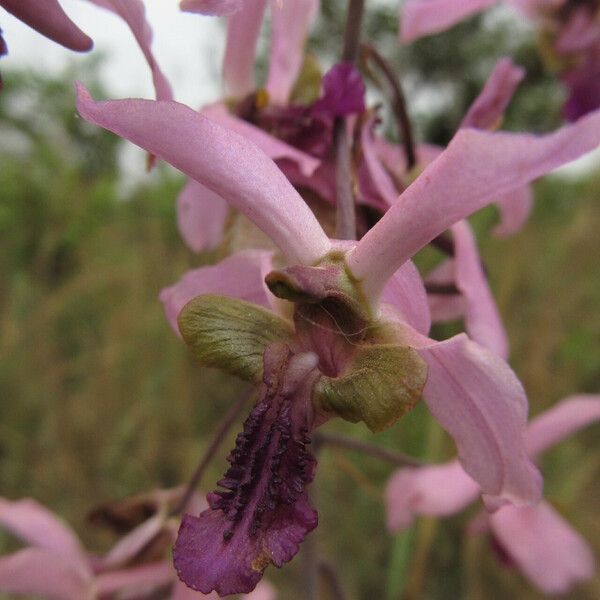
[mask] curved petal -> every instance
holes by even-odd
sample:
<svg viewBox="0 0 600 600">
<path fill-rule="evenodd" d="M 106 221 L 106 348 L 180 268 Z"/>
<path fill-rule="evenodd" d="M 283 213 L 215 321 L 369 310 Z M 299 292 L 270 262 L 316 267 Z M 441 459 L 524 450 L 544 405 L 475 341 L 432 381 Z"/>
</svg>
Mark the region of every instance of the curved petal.
<svg viewBox="0 0 600 600">
<path fill-rule="evenodd" d="M 494 5 L 498 0 L 410 0 L 402 5 L 400 14 L 401 26 L 401 39 L 402 43 L 408 43 L 426 35 L 443 31 L 463 20 Z"/>
<path fill-rule="evenodd" d="M 470 127 L 487 130 L 493 130 L 497 128 L 503 119 L 505 111 L 514 94 L 517 87 L 526 75 L 524 69 L 516 65 L 508 58 L 500 59 L 485 84 L 483 89 L 468 110 L 459 127 Z"/>
<path fill-rule="evenodd" d="M 546 450 L 582 428 L 600 419 L 600 395 L 576 395 L 568 398 L 531 420 L 526 431 L 526 442 L 529 455 L 534 458 Z"/>
<path fill-rule="evenodd" d="M 394 307 L 400 314 L 403 320 L 422 334 L 427 334 L 431 326 L 431 317 L 427 300 L 427 296 L 421 275 L 412 261 L 408 261 L 388 280 L 382 295 L 382 303 L 386 303 Z"/>
<path fill-rule="evenodd" d="M 523 388 L 514 373 L 501 358 L 470 340 L 464 333 L 442 342 L 436 342 L 414 332 L 407 342 L 416 349 L 428 365 L 428 378 L 423 394 L 429 410 L 454 439 L 458 449 L 458 457 L 464 469 L 479 485 L 490 504 L 507 501 L 519 505 L 537 502 L 541 496 L 542 481 L 541 476 L 526 454 L 524 435 L 527 416 L 527 401 Z"/>
<path fill-rule="evenodd" d="M 527 220 L 533 206 L 533 189 L 528 185 L 516 189 L 508 194 L 497 200 L 495 204 L 500 214 L 500 221 L 491 232 L 495 235 L 501 237 L 512 235 L 521 229 Z"/>
<path fill-rule="evenodd" d="M 456 284 L 465 299 L 465 320 L 466 330 L 471 339 L 494 352 L 504 359 L 508 356 L 508 341 L 506 333 L 486 276 L 483 270 L 475 239 L 468 222 L 462 220 L 452 227 L 455 252 L 455 276 Z"/>
<path fill-rule="evenodd" d="M 48 38 L 72 50 L 79 51 L 86 51 L 92 49 L 93 41 L 75 25 L 63 10 L 57 0 L 0 0 L 0 5 L 17 18 Z"/>
<path fill-rule="evenodd" d="M 229 208 L 224 199 L 220 196 L 194 180 L 189 178 L 177 199 L 177 222 L 180 233 L 188 247 L 196 252 L 214 248 L 221 240 Z"/>
<path fill-rule="evenodd" d="M 46 508 L 34 500 L 30 499 L 24 499 L 13 502 L 0 497 L 0 527 L 6 528 L 14 535 L 29 544 L 50 550 L 55 554 L 64 557 L 75 558 L 81 563 L 85 564 L 85 555 L 78 539 L 72 530 L 61 520 Z"/>
<path fill-rule="evenodd" d="M 454 460 L 445 464 L 413 468 L 402 468 L 394 473 L 386 486 L 385 497 L 388 529 L 393 532 L 405 529 L 411 526 L 416 515 L 436 516 L 445 517 L 461 511 L 478 497 L 480 489 L 476 482 L 467 475 L 458 461 Z"/>
<path fill-rule="evenodd" d="M 227 92 L 238 99 L 255 90 L 254 75 L 255 49 L 262 24 L 266 0 L 245 0 L 241 5 L 241 9 L 228 18 L 227 38 L 223 66 L 223 78 Z"/>
<path fill-rule="evenodd" d="M 521 187 L 540 176 L 585 154 L 600 144 L 600 111 L 597 111 L 549 135 L 518 134 L 502 132 L 487 132 L 471 129 L 461 129 L 448 146 L 405 191 L 383 217 L 359 242 L 348 258 L 348 265 L 357 278 L 363 280 L 363 288 L 371 299 L 377 299 L 387 279 L 411 256 L 445 229 L 496 199 Z"/>
<path fill-rule="evenodd" d="M 465 298 L 460 293 L 450 294 L 444 294 L 428 292 L 427 298 L 431 314 L 431 318 L 433 322 L 446 322 L 461 319 L 465 313 Z M 455 261 L 450 258 L 445 260 L 432 270 L 425 278 L 426 284 L 443 285 L 454 285 L 456 277 L 455 266 Z"/>
<path fill-rule="evenodd" d="M 233 14 L 241 9 L 244 3 L 244 0 L 181 0 L 179 6 L 181 11 L 188 12 L 197 13 L 209 16 L 228 16 Z"/>
<path fill-rule="evenodd" d="M 527 578 L 543 592 L 547 594 L 558 594 L 567 592 L 577 583 L 593 577 L 595 567 L 592 551 L 584 539 L 545 501 L 534 507 L 517 508 L 508 506 L 502 508 L 490 516 L 490 524 L 495 537 L 503 548 Z"/>
<path fill-rule="evenodd" d="M 145 597 L 140 595 L 140 593 L 147 593 L 155 589 L 166 585 L 175 580 L 176 575 L 170 562 L 162 561 L 155 563 L 132 567 L 125 569 L 104 573 L 97 576 L 95 580 L 95 585 L 100 597 L 110 597 L 117 592 L 124 594 L 122 597 Z M 133 592 L 139 593 L 134 596 Z"/>
<path fill-rule="evenodd" d="M 310 25 L 314 19 L 319 7 L 319 0 L 295 0 L 291 2 L 271 2 L 271 48 L 268 77 L 266 85 L 270 101 L 276 104 L 286 104 L 290 93 L 302 66 L 304 45 Z"/>
<path fill-rule="evenodd" d="M 321 163 L 320 160 L 270 135 L 261 129 L 243 120 L 231 115 L 222 104 L 214 104 L 202 109 L 202 114 L 219 124 L 246 138 L 255 144 L 273 160 L 288 160 L 296 164 L 302 173 L 308 177 L 312 176 Z"/>
<path fill-rule="evenodd" d="M 267 251 L 250 250 L 237 253 L 225 259 L 216 265 L 204 267 L 187 272 L 178 283 L 161 291 L 160 299 L 163 304 L 168 321 L 175 332 L 179 335 L 177 320 L 180 311 L 191 299 L 202 294 L 215 294 L 224 295 L 258 304 L 267 308 L 271 308 L 271 299 L 275 300 L 264 283 L 264 278 L 272 269 L 272 253 Z"/>
<path fill-rule="evenodd" d="M 268 157 L 250 142 L 179 103 L 142 100 L 126 100 L 95 102 L 83 86 L 78 84 L 77 108 L 85 119 L 109 130 L 139 145 L 152 154 L 168 162 L 224 198 L 256 224 L 283 252 L 292 263 L 312 264 L 330 250 L 330 242 L 313 214 L 286 178 Z"/>
<path fill-rule="evenodd" d="M 131 30 L 151 70 L 157 100 L 172 100 L 173 96 L 170 84 L 161 70 L 154 57 L 151 50 L 152 36 L 152 30 L 145 16 L 145 6 L 141 0 L 91 0 L 94 4 L 113 12 L 122 18 L 127 24 Z"/>
<path fill-rule="evenodd" d="M 88 585 L 92 582 L 86 577 L 65 558 L 57 555 L 51 551 L 37 547 L 28 547 L 5 557 L 0 558 L 0 591 L 17 595 L 39 595 L 50 600 L 80 600 L 87 597 Z"/>
</svg>

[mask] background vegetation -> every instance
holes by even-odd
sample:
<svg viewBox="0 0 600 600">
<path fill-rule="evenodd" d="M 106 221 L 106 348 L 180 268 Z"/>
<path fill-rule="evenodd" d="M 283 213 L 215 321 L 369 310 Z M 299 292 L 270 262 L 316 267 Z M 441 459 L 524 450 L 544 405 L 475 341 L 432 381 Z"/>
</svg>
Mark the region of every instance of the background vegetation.
<svg viewBox="0 0 600 600">
<path fill-rule="evenodd" d="M 210 261 L 211 255 L 196 256 L 186 250 L 175 228 L 174 200 L 184 179 L 162 164 L 140 185 L 124 187 L 118 169 L 118 139 L 83 123 L 73 112 L 72 72 L 56 80 L 11 71 L 0 99 L 0 495 L 15 498 L 33 496 L 69 520 L 90 548 L 105 549 L 115 538 L 85 521 L 87 512 L 97 504 L 157 487 L 174 486 L 188 479 L 217 422 L 241 391 L 241 383 L 197 366 L 164 319 L 157 293 L 191 267 Z M 573 392 L 600 392 L 600 281 L 597 268 L 600 245 L 600 171 L 579 178 L 551 176 L 536 185 L 536 208 L 524 231 L 506 241 L 484 236 L 497 217 L 492 207 L 475 216 L 483 253 L 512 345 L 511 363 L 526 386 L 534 415 Z M 316 483 L 321 523 L 315 535 L 325 558 L 337 566 L 351 598 L 426 599 L 540 598 L 521 576 L 499 561 L 488 537 L 468 538 L 464 526 L 480 507 L 448 520 L 421 519 L 411 531 L 395 537 L 385 532 L 382 489 L 393 469 L 375 459 L 326 448 L 322 451 Z M 510 27 L 501 19 L 483 35 L 476 21 L 416 45 L 395 62 L 405 72 L 411 97 L 419 104 L 420 84 L 449 91 L 433 111 L 413 110 L 421 138 L 445 142 L 493 64 L 508 45 L 523 57 L 532 74 L 508 116 L 507 128 L 547 130 L 557 122 L 562 91 L 542 73 L 528 36 L 508 38 Z M 596 424 L 547 454 L 543 462 L 548 500 L 600 551 L 598 428 Z M 454 446 L 421 406 L 390 430 L 372 437 L 364 428 L 333 422 L 327 427 L 435 462 L 452 456 Z M 285 599 L 300 597 L 303 565 L 300 558 L 280 572 L 267 571 Z M 384 52 L 396 49 L 392 15 L 383 10 L 367 21 L 367 30 L 376 34 Z M 335 54 L 331 41 L 340 21 L 333 9 L 311 43 Z M 221 473 L 234 432 L 204 479 L 204 489 L 210 489 Z M 568 596 L 589 600 L 600 597 L 599 577 Z M 435 332 L 440 336 L 450 335 L 458 324 Z M 422 264 L 432 263 L 433 250 L 420 258 Z M 0 552 L 12 546 L 0 536 Z M 139 151 L 140 171 L 146 157 Z"/>
</svg>

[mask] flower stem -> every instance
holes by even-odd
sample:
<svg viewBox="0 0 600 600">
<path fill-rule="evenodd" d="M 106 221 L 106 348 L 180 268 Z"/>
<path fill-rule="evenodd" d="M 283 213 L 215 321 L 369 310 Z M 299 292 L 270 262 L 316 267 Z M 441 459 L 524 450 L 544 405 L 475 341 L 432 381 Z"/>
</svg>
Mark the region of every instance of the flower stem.
<svg viewBox="0 0 600 600">
<path fill-rule="evenodd" d="M 401 133 L 401 137 L 405 155 L 408 170 L 412 169 L 416 164 L 417 160 L 412 127 L 410 119 L 407 110 L 405 97 L 400 80 L 396 77 L 392 68 L 389 64 L 373 45 L 369 44 L 362 44 L 364 55 L 367 59 L 371 59 L 382 73 L 389 85 L 392 93 L 392 104 Z"/>
<path fill-rule="evenodd" d="M 336 175 L 336 238 L 341 239 L 356 239 L 356 227 L 355 200 L 353 191 L 352 178 L 351 152 L 346 125 L 346 118 L 340 116 L 334 120 L 333 145 L 335 155 Z M 344 36 L 344 42 L 341 60 L 347 62 L 356 62 L 360 45 L 360 31 L 364 9 L 364 0 L 349 0 Z"/>
<path fill-rule="evenodd" d="M 172 516 L 178 515 L 184 511 L 202 478 L 207 467 L 220 447 L 228 433 L 242 411 L 247 401 L 253 395 L 254 389 L 248 393 L 242 395 L 226 414 L 201 458 L 192 476 L 180 501 L 172 510 Z"/>
<path fill-rule="evenodd" d="M 422 462 L 410 456 L 384 448 L 378 446 L 370 443 L 336 434 L 330 433 L 316 432 L 313 437 L 319 445 L 330 445 L 357 451 L 374 457 L 397 466 L 422 466 Z"/>
</svg>

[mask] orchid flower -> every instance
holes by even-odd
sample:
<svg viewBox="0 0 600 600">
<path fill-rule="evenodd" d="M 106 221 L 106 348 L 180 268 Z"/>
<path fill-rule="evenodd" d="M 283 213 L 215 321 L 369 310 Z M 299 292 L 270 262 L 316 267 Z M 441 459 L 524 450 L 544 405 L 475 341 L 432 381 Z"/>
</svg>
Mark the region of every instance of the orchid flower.
<svg viewBox="0 0 600 600">
<path fill-rule="evenodd" d="M 539 23 L 550 43 L 544 45 L 542 55 L 552 66 L 552 70 L 559 68 L 561 79 L 569 91 L 569 97 L 564 108 L 565 117 L 572 121 L 600 107 L 600 86 L 597 81 L 600 70 L 600 32 L 599 9 L 595 3 L 580 3 L 563 0 L 512 0 L 508 2 L 526 16 Z M 401 8 L 401 39 L 405 44 L 427 35 L 443 31 L 463 20 L 496 4 L 498 0 L 408 0 Z"/>
<path fill-rule="evenodd" d="M 76 535 L 64 522 L 35 500 L 27 499 L 12 501 L 0 498 L 0 525 L 25 543 L 26 547 L 0 559 L 0 591 L 16 595 L 34 595 L 51 600 L 102 600 L 134 594 L 136 598 L 153 597 L 154 592 L 171 586 L 170 597 L 174 600 L 199 600 L 203 598 L 218 600 L 216 594 L 205 595 L 191 590 L 179 581 L 170 562 L 165 560 L 144 564 L 131 564 L 142 551 L 164 531 L 170 539 L 174 531 L 164 507 L 125 536 L 104 556 L 94 556 L 85 551 Z M 262 582 L 251 595 L 244 596 L 249 600 L 276 600 L 275 589 L 267 582 Z M 165 493 L 156 493 L 155 497 L 164 503 L 167 499 Z M 203 503 L 195 498 L 193 504 L 200 510 Z"/>
<path fill-rule="evenodd" d="M 197 517 L 184 517 L 174 556 L 180 577 L 196 590 L 229 593 L 252 590 L 270 561 L 278 566 L 292 558 L 305 534 L 316 526 L 316 513 L 310 506 L 305 489 L 313 475 L 314 461 L 307 449 L 309 431 L 333 415 L 365 423 L 375 431 L 390 425 L 419 399 L 421 391 L 431 412 L 456 441 L 462 466 L 477 482 L 489 502 L 509 501 L 519 505 L 537 502 L 542 481 L 527 456 L 523 437 L 528 403 L 518 379 L 501 358 L 462 335 L 440 342 L 428 338 L 428 312 L 421 280 L 409 259 L 414 253 L 454 223 L 498 197 L 596 147 L 600 141 L 600 113 L 594 113 L 550 135 L 538 136 L 464 129 L 401 195 L 385 215 L 358 243 L 330 241 L 310 210 L 275 164 L 252 143 L 179 103 L 138 100 L 95 102 L 80 84 L 77 105 L 82 118 L 121 135 L 183 171 L 222 197 L 253 221 L 279 247 L 289 267 L 275 270 L 242 293 L 277 307 L 278 312 L 234 298 L 240 263 L 251 260 L 248 254 L 230 257 L 225 268 L 209 267 L 210 283 L 197 271 L 195 284 L 177 297 L 180 303 L 204 293 L 188 303 L 178 316 L 180 332 L 203 364 L 223 369 L 260 385 L 259 397 L 230 456 L 231 467 L 221 483 L 226 490 L 209 496 L 210 509 Z"/>
<path fill-rule="evenodd" d="M 481 514 L 470 529 L 480 532 L 490 530 L 495 539 L 508 556 L 527 578 L 543 592 L 550 594 L 566 593 L 574 584 L 593 577 L 594 567 L 593 554 L 585 541 L 558 513 L 547 501 L 532 507 L 506 506 L 491 514 Z M 463 510 L 478 497 L 479 489 L 477 483 L 465 473 L 456 459 L 445 464 L 401 469 L 394 474 L 387 485 L 386 498 L 388 529 L 398 531 L 411 525 L 416 515 L 449 516 Z M 600 395 L 580 395 L 568 398 L 532 420 L 526 430 L 526 441 L 529 455 L 535 460 L 546 450 L 591 423 L 600 420 Z"/>
</svg>

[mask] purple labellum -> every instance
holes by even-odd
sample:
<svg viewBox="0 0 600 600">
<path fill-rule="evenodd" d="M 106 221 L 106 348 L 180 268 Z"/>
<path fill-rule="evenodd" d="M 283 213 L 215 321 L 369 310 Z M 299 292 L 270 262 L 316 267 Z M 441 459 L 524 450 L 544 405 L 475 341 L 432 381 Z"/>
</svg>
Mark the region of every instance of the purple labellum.
<svg viewBox="0 0 600 600">
<path fill-rule="evenodd" d="M 569 96 L 563 110 L 566 118 L 570 121 L 575 121 L 586 114 L 595 110 L 600 107 L 600 47 L 594 54 L 590 54 L 582 64 L 576 68 L 564 74 L 562 78 L 569 91 Z"/>
<path fill-rule="evenodd" d="M 360 73 L 355 66 L 347 62 L 343 62 L 335 65 L 326 73 L 322 80 L 323 90 L 323 96 L 313 104 L 312 110 L 313 114 L 325 113 L 333 117 L 338 117 L 365 112 L 365 95 L 366 89 Z"/>
<path fill-rule="evenodd" d="M 260 580 L 266 567 L 271 563 L 278 567 L 295 556 L 304 537 L 317 526 L 317 513 L 310 505 L 305 487 L 312 481 L 316 462 L 308 450 L 310 425 L 312 417 L 310 396 L 315 377 L 316 356 L 308 354 L 294 355 L 284 344 L 273 344 L 265 351 L 263 383 L 259 400 L 248 417 L 229 457 L 230 467 L 218 484 L 223 489 L 208 495 L 209 508 L 196 517 L 186 515 L 182 521 L 174 551 L 174 562 L 180 578 L 188 586 L 205 594 L 214 590 L 221 595 L 250 592 Z"/>
</svg>

